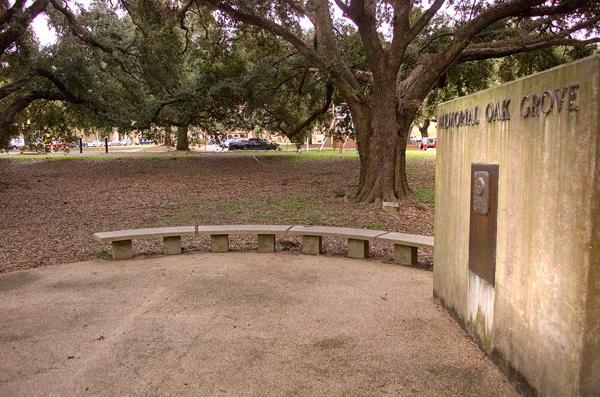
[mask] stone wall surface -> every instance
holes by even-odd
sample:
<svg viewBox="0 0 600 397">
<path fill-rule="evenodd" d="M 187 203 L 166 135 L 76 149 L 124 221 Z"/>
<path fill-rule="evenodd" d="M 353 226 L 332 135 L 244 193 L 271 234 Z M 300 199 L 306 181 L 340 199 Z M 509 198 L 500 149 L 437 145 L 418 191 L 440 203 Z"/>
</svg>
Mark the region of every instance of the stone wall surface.
<svg viewBox="0 0 600 397">
<path fill-rule="evenodd" d="M 457 315 L 486 351 L 513 372 L 519 374 L 533 390 L 544 396 L 600 396 L 600 130 L 599 125 L 600 57 L 595 56 L 443 104 L 438 109 L 438 147 L 437 151 L 434 280 L 434 295 Z M 471 164 L 475 162 L 499 164 L 495 285 L 490 285 L 469 270 L 469 229 L 471 198 Z"/>
</svg>

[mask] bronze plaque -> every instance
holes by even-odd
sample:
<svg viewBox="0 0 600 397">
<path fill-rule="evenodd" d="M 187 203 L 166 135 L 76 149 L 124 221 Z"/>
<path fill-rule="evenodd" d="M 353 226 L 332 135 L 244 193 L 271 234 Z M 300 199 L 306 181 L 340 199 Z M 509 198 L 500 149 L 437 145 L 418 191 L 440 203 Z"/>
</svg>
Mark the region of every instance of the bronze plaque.
<svg viewBox="0 0 600 397">
<path fill-rule="evenodd" d="M 483 215 L 487 215 L 489 210 L 489 173 L 486 171 L 475 171 L 473 175 L 474 180 L 472 193 L 473 209 L 476 213 Z"/>
<path fill-rule="evenodd" d="M 471 169 L 471 201 L 469 247 L 469 270 L 478 275 L 492 285 L 495 285 L 496 251 L 497 221 L 498 186 L 499 164 L 473 163 Z"/>
</svg>

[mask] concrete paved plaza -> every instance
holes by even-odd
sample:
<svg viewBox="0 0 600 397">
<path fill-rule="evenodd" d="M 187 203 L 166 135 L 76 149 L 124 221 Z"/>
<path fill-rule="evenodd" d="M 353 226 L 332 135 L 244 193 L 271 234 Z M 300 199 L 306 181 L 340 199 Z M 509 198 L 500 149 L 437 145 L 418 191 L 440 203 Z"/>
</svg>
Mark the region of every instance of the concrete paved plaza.
<svg viewBox="0 0 600 397">
<path fill-rule="evenodd" d="M 234 252 L 223 254 L 198 253 L 115 262 L 99 260 L 40 268 L 0 275 L 0 395 L 167 395 L 409 395 L 504 396 L 517 395 L 512 385 L 432 299 L 432 272 L 370 261 L 334 257 Z"/>
</svg>

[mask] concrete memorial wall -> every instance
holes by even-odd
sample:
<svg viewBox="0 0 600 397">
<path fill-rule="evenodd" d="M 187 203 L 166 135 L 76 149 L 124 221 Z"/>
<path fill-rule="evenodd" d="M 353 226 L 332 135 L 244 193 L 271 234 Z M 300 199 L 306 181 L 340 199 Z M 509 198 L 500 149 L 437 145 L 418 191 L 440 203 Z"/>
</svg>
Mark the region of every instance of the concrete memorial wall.
<svg viewBox="0 0 600 397">
<path fill-rule="evenodd" d="M 600 57 L 594 56 L 443 104 L 438 109 L 438 147 L 437 151 L 434 274 L 434 296 L 448 308 L 498 365 L 520 382 L 526 391 L 546 396 L 600 396 L 600 129 L 599 125 Z"/>
</svg>

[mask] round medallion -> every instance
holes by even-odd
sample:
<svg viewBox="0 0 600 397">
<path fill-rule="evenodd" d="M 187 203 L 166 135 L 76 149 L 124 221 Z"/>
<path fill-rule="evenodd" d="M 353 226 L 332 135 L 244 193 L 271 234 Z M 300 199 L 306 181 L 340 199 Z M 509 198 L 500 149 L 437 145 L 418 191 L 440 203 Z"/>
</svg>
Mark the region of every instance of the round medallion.
<svg viewBox="0 0 600 397">
<path fill-rule="evenodd" d="M 478 177 L 476 183 L 476 191 L 477 195 L 482 195 L 484 191 L 485 187 L 485 182 L 483 178 L 482 177 Z"/>
</svg>

